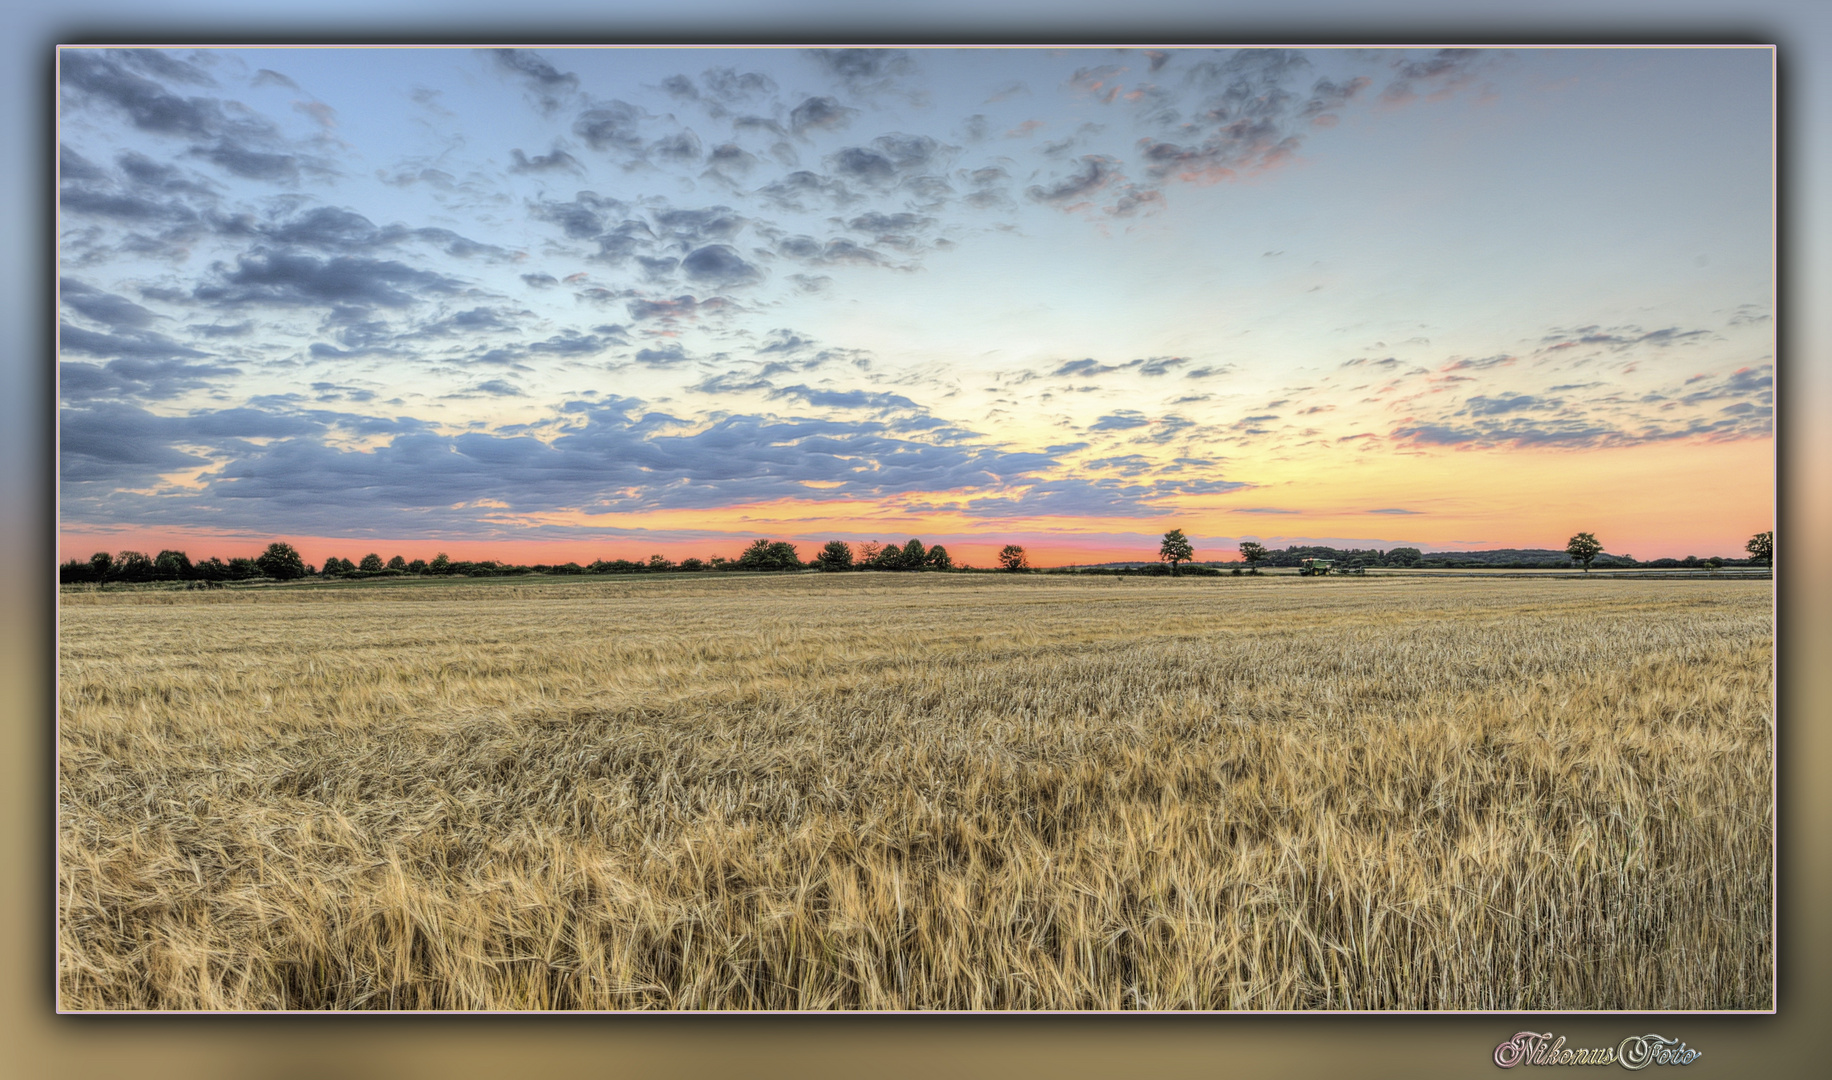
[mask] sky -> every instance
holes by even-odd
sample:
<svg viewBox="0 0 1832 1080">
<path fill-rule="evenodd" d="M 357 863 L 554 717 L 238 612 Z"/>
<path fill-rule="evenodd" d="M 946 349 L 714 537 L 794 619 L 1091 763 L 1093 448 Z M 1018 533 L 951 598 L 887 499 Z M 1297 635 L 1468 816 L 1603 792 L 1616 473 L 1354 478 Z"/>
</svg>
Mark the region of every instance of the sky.
<svg viewBox="0 0 1832 1080">
<path fill-rule="evenodd" d="M 1766 49 L 1351 50 L 335 48 L 76 50 L 59 53 L 60 558 L 124 549 L 243 555 L 285 538 L 311 561 L 368 553 L 544 561 L 734 555 L 757 536 L 795 541 L 806 558 L 828 539 L 939 542 L 975 566 L 1015 541 L 1040 565 L 1154 557 L 1163 532 L 1181 527 L 1202 559 L 1231 559 L 1239 542 L 1437 549 L 1551 547 L 1588 530 L 1616 555 L 1734 554 L 1773 522 L 1773 53 Z"/>
</svg>

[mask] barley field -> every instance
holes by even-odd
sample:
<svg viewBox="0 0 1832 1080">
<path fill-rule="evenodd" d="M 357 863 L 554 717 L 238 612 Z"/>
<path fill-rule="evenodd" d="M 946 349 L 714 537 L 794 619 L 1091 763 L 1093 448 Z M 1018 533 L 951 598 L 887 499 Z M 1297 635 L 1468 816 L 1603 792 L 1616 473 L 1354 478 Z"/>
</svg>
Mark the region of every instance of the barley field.
<svg viewBox="0 0 1832 1080">
<path fill-rule="evenodd" d="M 839 574 L 280 587 L 193 593 L 66 593 L 60 611 L 58 982 L 63 1009 L 1681 1010 L 1773 1008 L 1770 585 L 1736 581 L 1198 578 Z"/>
</svg>

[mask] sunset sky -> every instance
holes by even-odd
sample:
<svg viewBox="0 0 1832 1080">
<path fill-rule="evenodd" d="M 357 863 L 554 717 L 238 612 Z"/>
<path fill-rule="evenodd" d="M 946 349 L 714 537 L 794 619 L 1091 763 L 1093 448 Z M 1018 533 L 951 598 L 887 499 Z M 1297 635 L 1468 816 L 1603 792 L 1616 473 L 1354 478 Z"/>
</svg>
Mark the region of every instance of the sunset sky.
<svg viewBox="0 0 1832 1080">
<path fill-rule="evenodd" d="M 310 561 L 368 553 L 545 561 L 736 554 L 753 538 L 790 539 L 807 558 L 827 539 L 938 542 L 978 566 L 1015 541 L 1039 564 L 1155 558 L 1159 535 L 1182 527 L 1203 559 L 1231 559 L 1239 541 L 1437 550 L 1551 546 L 1581 530 L 1636 558 L 1740 553 L 1749 535 L 1773 527 L 1773 53 L 1766 49 L 1251 50 L 281 49 L 60 52 L 60 556 L 180 547 L 194 558 L 254 554 L 270 539 L 291 540 Z"/>
</svg>

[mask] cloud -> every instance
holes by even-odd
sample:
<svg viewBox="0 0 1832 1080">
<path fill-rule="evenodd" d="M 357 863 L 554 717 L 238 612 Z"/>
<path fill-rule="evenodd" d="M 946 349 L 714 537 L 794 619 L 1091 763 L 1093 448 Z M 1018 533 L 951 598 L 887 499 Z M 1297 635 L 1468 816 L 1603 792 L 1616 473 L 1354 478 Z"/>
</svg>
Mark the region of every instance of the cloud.
<svg viewBox="0 0 1832 1080">
<path fill-rule="evenodd" d="M 1521 418 L 1505 424 L 1494 423 L 1466 426 L 1443 424 L 1416 424 L 1397 427 L 1390 436 L 1397 442 L 1416 445 L 1496 447 L 1509 446 L 1521 448 L 1546 447 L 1592 447 L 1642 441 L 1610 427 L 1591 423 L 1581 419 L 1538 421 Z"/>
<path fill-rule="evenodd" d="M 900 49 L 813 49 L 806 52 L 830 75 L 840 80 L 854 93 L 872 93 L 890 88 L 897 79 L 912 72 L 915 66 L 909 53 Z"/>
<path fill-rule="evenodd" d="M 324 441 L 331 424 L 320 418 L 259 414 L 242 425 L 277 440 L 263 447 L 244 443 L 198 493 L 176 493 L 164 501 L 168 514 L 199 520 L 236 518 L 269 529 L 308 531 L 359 515 L 366 521 L 452 521 L 474 526 L 488 511 L 450 511 L 452 504 L 487 500 L 519 514 L 573 509 L 596 515 L 653 508 L 706 508 L 785 498 L 828 500 L 994 487 L 1023 480 L 1052 459 L 972 443 L 923 441 L 897 435 L 885 421 L 771 420 L 743 415 L 696 428 L 664 414 L 638 413 L 639 403 L 615 398 L 600 403 L 572 402 L 563 411 L 575 424 L 547 443 L 529 436 L 470 433 L 448 436 L 410 427 L 368 450 L 340 449 Z M 173 447 L 202 438 L 208 416 L 158 418 L 137 410 L 122 427 L 138 437 L 106 445 L 115 460 L 101 463 L 85 483 L 201 465 L 207 460 Z M 86 439 L 100 425 L 66 420 L 67 459 L 90 463 Z M 93 499 L 82 510 L 101 510 Z"/>
<path fill-rule="evenodd" d="M 1493 416 L 1522 411 L 1547 411 L 1563 407 L 1563 399 L 1538 397 L 1533 395 L 1505 392 L 1494 397 L 1476 396 L 1470 397 L 1460 414 L 1476 416 Z"/>
<path fill-rule="evenodd" d="M 332 431 L 355 435 L 386 436 L 426 430 L 426 425 L 417 420 L 370 417 L 319 410 L 241 407 L 164 416 L 125 402 L 96 401 L 62 407 L 59 414 L 60 474 L 66 521 L 197 524 L 210 516 L 205 498 L 186 492 L 162 499 L 136 500 L 122 488 L 145 488 L 160 484 L 159 474 L 186 471 L 260 455 L 279 446 L 320 439 Z M 261 529 L 258 506 L 245 524 Z M 144 511 L 148 505 L 171 507 L 168 515 Z M 338 510 L 328 503 L 325 521 L 335 520 Z"/>
<path fill-rule="evenodd" d="M 1722 379 L 1713 380 L 1709 378 L 1688 380 L 1689 384 L 1704 381 L 1705 385 L 1687 393 L 1679 399 L 1683 404 L 1696 405 L 1728 398 L 1748 399 L 1767 408 L 1773 408 L 1773 364 L 1761 364 L 1740 368 Z"/>
<path fill-rule="evenodd" d="M 1131 410 L 1121 410 L 1115 413 L 1103 416 L 1087 428 L 1087 432 L 1128 430 L 1149 426 L 1151 421 L 1143 415 Z"/>
<path fill-rule="evenodd" d="M 631 298 L 628 302 L 628 309 L 632 318 L 639 321 L 657 319 L 667 322 L 693 318 L 702 312 L 718 312 L 730 308 L 730 302 L 719 297 L 710 297 L 702 302 L 688 293 L 669 299 Z"/>
<path fill-rule="evenodd" d="M 230 174 L 249 179 L 295 183 L 306 170 L 318 175 L 332 175 L 334 171 L 322 156 L 304 152 L 284 137 L 276 124 L 243 104 L 213 97 L 177 95 L 157 80 L 214 86 L 214 80 L 199 67 L 156 50 L 102 50 L 68 49 L 59 53 L 60 76 L 70 111 L 97 104 L 121 112 L 136 130 L 189 141 L 185 155 L 209 161 Z"/>
<path fill-rule="evenodd" d="M 651 213 L 657 233 L 666 238 L 683 251 L 710 242 L 731 240 L 747 225 L 747 219 L 721 205 L 697 210 L 661 209 Z"/>
<path fill-rule="evenodd" d="M 792 110 L 790 116 L 790 128 L 797 134 L 803 134 L 811 130 L 832 130 L 846 127 L 859 111 L 840 104 L 835 98 L 827 96 L 810 96 Z"/>
<path fill-rule="evenodd" d="M 1499 354 L 1479 359 L 1456 357 L 1442 367 L 1440 371 L 1447 372 L 1467 370 L 1485 370 L 1500 366 L 1512 366 L 1517 360 L 1511 355 Z M 1384 363 L 1398 364 L 1397 359 L 1389 358 Z"/>
<path fill-rule="evenodd" d="M 241 369 L 217 362 L 193 363 L 183 359 L 155 354 L 131 353 L 99 365 L 65 360 L 59 365 L 59 398 L 66 403 L 110 399 L 167 400 L 191 391 L 217 385 L 241 373 Z"/>
<path fill-rule="evenodd" d="M 772 390 L 769 396 L 773 398 L 794 397 L 816 407 L 847 409 L 867 409 L 881 412 L 897 410 L 921 410 L 911 398 L 900 395 L 862 390 L 838 391 L 813 389 L 804 385 L 796 385 Z"/>
<path fill-rule="evenodd" d="M 232 324 L 190 324 L 185 328 L 199 337 L 210 338 L 240 338 L 249 336 L 253 329 L 253 323 L 248 320 Z"/>
<path fill-rule="evenodd" d="M 935 224 L 935 218 L 908 212 L 884 213 L 873 211 L 850 219 L 846 224 L 849 230 L 874 235 L 878 243 L 902 241 L 907 234 L 924 230 Z"/>
<path fill-rule="evenodd" d="M 694 282 L 721 288 L 727 288 L 757 280 L 761 275 L 757 268 L 746 261 L 730 245 L 716 244 L 695 249 L 681 260 L 681 268 L 688 279 Z"/>
<path fill-rule="evenodd" d="M 254 228 L 255 233 L 273 243 L 291 247 L 307 247 L 327 251 L 358 252 L 399 245 L 411 240 L 426 242 L 440 247 L 445 254 L 457 257 L 480 255 L 506 259 L 510 254 L 501 248 L 471 240 L 445 228 L 409 228 L 399 224 L 378 228 L 369 219 L 351 210 L 327 206 L 319 207 L 292 219 Z"/>
<path fill-rule="evenodd" d="M 1418 83 L 1425 84 L 1431 97 L 1439 98 L 1470 84 L 1485 59 L 1482 50 L 1442 48 L 1421 59 L 1410 59 L 1403 55 L 1390 63 L 1397 76 L 1382 92 L 1382 99 L 1391 104 L 1402 104 L 1419 97 Z"/>
<path fill-rule="evenodd" d="M 518 148 L 511 151 L 514 163 L 511 167 L 510 172 L 525 174 L 547 172 L 559 170 L 581 174 L 585 172 L 584 166 L 570 154 L 556 147 L 550 153 L 529 158 Z"/>
<path fill-rule="evenodd" d="M 806 170 L 799 170 L 790 173 L 759 189 L 756 194 L 768 202 L 780 208 L 800 212 L 809 212 L 824 206 L 842 207 L 853 202 L 855 198 L 844 184 L 837 180 Z"/>
<path fill-rule="evenodd" d="M 1418 515 L 1423 512 L 1408 509 L 1398 508 L 1381 508 L 1366 511 L 1366 513 L 1388 515 Z"/>
<path fill-rule="evenodd" d="M 139 486 L 154 481 L 159 474 L 206 466 L 209 459 L 179 448 L 183 426 L 135 406 L 121 403 L 98 402 L 78 407 L 64 407 L 59 414 L 59 476 L 67 497 L 73 485 Z"/>
<path fill-rule="evenodd" d="M 703 72 L 701 82 L 709 96 L 727 104 L 767 99 L 777 91 L 777 84 L 769 75 L 758 72 L 740 72 L 731 67 L 715 67 Z"/>
<path fill-rule="evenodd" d="M 227 139 L 222 139 L 210 145 L 194 148 L 190 154 L 208 160 L 229 172 L 244 178 L 290 183 L 298 181 L 300 174 L 300 161 L 295 155 L 265 151 Z"/>
<path fill-rule="evenodd" d="M 129 330 L 142 329 L 159 317 L 147 309 L 123 297 L 94 288 L 76 279 L 65 277 L 59 281 L 59 297 L 64 305 L 93 320 L 102 323 L 115 330 Z"/>
<path fill-rule="evenodd" d="M 103 357 L 136 357 L 201 358 L 210 355 L 180 344 L 160 334 L 148 332 L 140 332 L 126 336 L 98 333 L 63 323 L 59 328 L 59 346 L 61 351 Z"/>
<path fill-rule="evenodd" d="M 1048 185 L 1032 185 L 1026 189 L 1027 195 L 1036 202 L 1058 205 L 1075 202 L 1123 178 L 1116 159 L 1102 155 L 1086 155 L 1081 158 L 1081 165 L 1075 172 Z"/>
<path fill-rule="evenodd" d="M 852 181 L 875 187 L 883 187 L 894 183 L 898 177 L 897 168 L 890 158 L 875 151 L 859 147 L 847 147 L 828 159 L 829 167 L 837 174 Z"/>
<path fill-rule="evenodd" d="M 1594 324 L 1571 329 L 1555 328 L 1541 339 L 1542 352 L 1557 352 L 1587 346 L 1602 346 L 1618 351 L 1641 345 L 1664 347 L 1715 336 L 1711 331 L 1700 329 L 1681 331 L 1675 326 L 1647 332 L 1636 326 L 1613 327 L 1605 329 Z"/>
<path fill-rule="evenodd" d="M 658 348 L 641 348 L 635 353 L 634 358 L 637 362 L 646 366 L 661 368 L 683 363 L 691 359 L 678 343 L 670 342 Z"/>
<path fill-rule="evenodd" d="M 759 159 L 734 143 L 723 143 L 713 148 L 707 156 L 709 173 L 728 182 L 732 182 L 733 174 L 747 174 L 759 164 Z"/>
<path fill-rule="evenodd" d="M 124 177 L 134 186 L 144 190 L 154 190 L 162 193 L 191 194 L 212 201 L 216 199 L 216 186 L 192 174 L 185 173 L 175 166 L 162 163 L 135 152 L 130 151 L 117 156 L 117 164 Z M 98 169 L 92 173 L 97 178 L 106 178 Z"/>
<path fill-rule="evenodd" d="M 1357 76 L 1340 83 L 1324 78 L 1313 85 L 1311 97 L 1298 109 L 1298 115 L 1309 118 L 1318 126 L 1330 126 L 1336 122 L 1334 111 L 1346 105 L 1372 82 L 1367 76 Z"/>
<path fill-rule="evenodd" d="M 520 49 L 496 49 L 491 51 L 499 68 L 518 76 L 543 113 L 551 116 L 578 95 L 580 79 L 574 74 L 560 72 L 534 51 Z"/>
<path fill-rule="evenodd" d="M 259 250 L 238 256 L 234 267 L 219 262 L 211 266 L 215 281 L 195 287 L 193 298 L 216 306 L 281 305 L 327 306 L 339 303 L 357 308 L 410 306 L 432 295 L 452 295 L 463 291 L 463 283 L 447 275 L 416 269 L 399 262 L 349 256 L 321 259 L 307 255 Z"/>
<path fill-rule="evenodd" d="M 632 156 L 640 156 L 643 146 L 643 141 L 639 127 L 644 115 L 640 110 L 626 102 L 614 100 L 603 105 L 582 112 L 575 120 L 571 131 L 592 149 L 601 152 L 620 152 Z"/>
<path fill-rule="evenodd" d="M 248 120 L 230 120 L 219 99 L 179 96 L 129 68 L 155 62 L 167 68 L 162 74 L 188 66 L 161 54 L 156 58 L 136 50 L 93 51 L 73 48 L 59 53 L 60 75 L 63 85 L 85 99 L 105 102 L 122 111 L 136 129 L 153 133 L 203 139 L 219 137 L 233 128 L 245 130 Z M 208 79 L 199 69 L 188 68 L 198 79 Z"/>
<path fill-rule="evenodd" d="M 1122 88 L 1117 78 L 1128 70 L 1116 64 L 1077 69 L 1065 84 L 1078 94 L 1095 98 L 1105 102 L 1112 102 Z"/>
<path fill-rule="evenodd" d="M 701 142 L 693 132 L 684 130 L 662 137 L 649 146 L 649 154 L 664 161 L 680 164 L 696 163 L 701 157 Z"/>
<path fill-rule="evenodd" d="M 1050 374 L 1057 377 L 1085 377 L 1120 370 L 1120 365 L 1104 365 L 1090 358 L 1085 358 L 1080 360 L 1065 362 Z"/>
<path fill-rule="evenodd" d="M 1156 377 L 1168 374 L 1171 369 L 1189 363 L 1188 359 L 1183 357 L 1153 357 L 1136 359 L 1120 364 L 1104 364 L 1090 358 L 1066 362 L 1050 373 L 1053 377 L 1073 377 L 1086 378 L 1122 370 L 1137 369 L 1140 374 Z"/>
</svg>

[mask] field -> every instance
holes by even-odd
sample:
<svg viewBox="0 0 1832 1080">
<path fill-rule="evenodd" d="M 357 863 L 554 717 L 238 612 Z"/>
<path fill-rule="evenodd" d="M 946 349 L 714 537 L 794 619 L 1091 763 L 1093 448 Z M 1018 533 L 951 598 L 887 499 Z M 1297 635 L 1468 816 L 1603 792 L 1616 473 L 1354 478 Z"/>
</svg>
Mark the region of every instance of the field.
<svg viewBox="0 0 1832 1080">
<path fill-rule="evenodd" d="M 61 606 L 58 974 L 63 1009 L 1772 1009 L 1771 586 L 1745 581 L 1208 578 L 1160 579 L 850 574 L 292 587 L 188 593 L 66 593 Z"/>
</svg>

